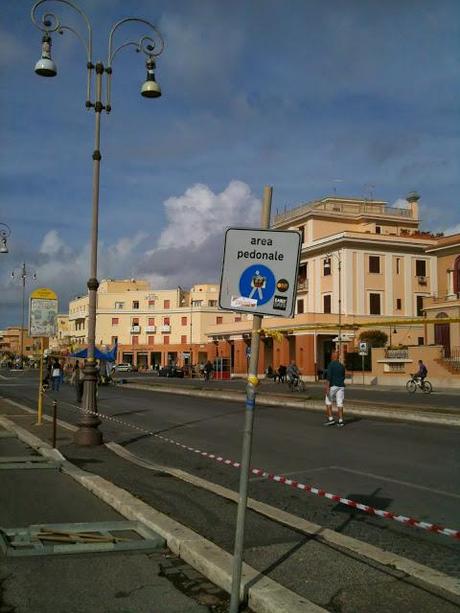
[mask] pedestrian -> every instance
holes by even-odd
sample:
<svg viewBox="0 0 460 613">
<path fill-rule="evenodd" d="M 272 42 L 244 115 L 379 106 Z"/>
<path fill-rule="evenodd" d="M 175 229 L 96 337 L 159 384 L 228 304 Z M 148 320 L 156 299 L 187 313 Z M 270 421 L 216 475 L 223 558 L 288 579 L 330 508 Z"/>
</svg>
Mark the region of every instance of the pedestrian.
<svg viewBox="0 0 460 613">
<path fill-rule="evenodd" d="M 345 378 L 345 368 L 338 358 L 338 352 L 334 351 L 331 355 L 331 361 L 328 366 L 326 374 L 325 394 L 325 400 L 327 421 L 324 423 L 325 427 L 336 424 L 339 428 L 344 426 L 343 413 Z M 332 405 L 335 401 L 338 415 L 338 420 L 334 419 L 332 409 Z"/>
<path fill-rule="evenodd" d="M 51 373 L 52 387 L 52 391 L 55 391 L 59 392 L 60 385 L 61 379 L 61 367 L 58 360 L 56 358 L 52 366 Z"/>
<path fill-rule="evenodd" d="M 278 372 L 278 383 L 284 383 L 286 379 L 287 368 L 283 365 L 280 365 L 277 372 Z"/>
<path fill-rule="evenodd" d="M 208 360 L 204 366 L 204 377 L 206 381 L 209 381 L 211 377 L 213 370 L 214 370 L 213 367 L 212 363 Z"/>
<path fill-rule="evenodd" d="M 79 360 L 77 360 L 73 369 L 71 379 L 71 384 L 75 387 L 76 397 L 76 402 L 79 403 L 82 401 L 83 393 L 83 373 L 80 367 Z"/>
</svg>

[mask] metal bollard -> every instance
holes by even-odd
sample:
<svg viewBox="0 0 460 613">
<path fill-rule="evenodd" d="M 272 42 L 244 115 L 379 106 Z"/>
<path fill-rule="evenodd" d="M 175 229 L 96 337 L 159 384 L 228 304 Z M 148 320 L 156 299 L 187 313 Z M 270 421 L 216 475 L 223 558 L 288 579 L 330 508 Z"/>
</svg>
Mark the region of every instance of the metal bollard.
<svg viewBox="0 0 460 613">
<path fill-rule="evenodd" d="M 53 449 L 56 449 L 56 440 L 57 420 L 57 401 L 53 399 L 52 407 L 53 405 L 53 422 L 52 439 L 52 443 Z"/>
</svg>

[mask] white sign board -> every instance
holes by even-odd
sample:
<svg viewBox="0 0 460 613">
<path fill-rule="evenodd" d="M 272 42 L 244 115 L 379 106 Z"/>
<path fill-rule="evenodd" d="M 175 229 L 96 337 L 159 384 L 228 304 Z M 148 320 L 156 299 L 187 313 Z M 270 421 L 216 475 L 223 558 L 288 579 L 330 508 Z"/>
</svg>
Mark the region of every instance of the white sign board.
<svg viewBox="0 0 460 613">
<path fill-rule="evenodd" d="M 360 342 L 359 345 L 359 355 L 363 356 L 367 356 L 368 354 L 368 343 L 366 342 Z"/>
<path fill-rule="evenodd" d="M 57 335 L 57 325 L 58 303 L 56 294 L 53 291 L 46 288 L 41 288 L 32 292 L 30 297 L 29 310 L 29 335 L 32 337 L 51 337 Z"/>
<path fill-rule="evenodd" d="M 300 232 L 294 231 L 286 231 L 230 228 L 226 231 L 219 299 L 219 307 L 224 310 L 247 312 L 262 315 L 292 317 L 294 313 L 301 242 Z"/>
</svg>

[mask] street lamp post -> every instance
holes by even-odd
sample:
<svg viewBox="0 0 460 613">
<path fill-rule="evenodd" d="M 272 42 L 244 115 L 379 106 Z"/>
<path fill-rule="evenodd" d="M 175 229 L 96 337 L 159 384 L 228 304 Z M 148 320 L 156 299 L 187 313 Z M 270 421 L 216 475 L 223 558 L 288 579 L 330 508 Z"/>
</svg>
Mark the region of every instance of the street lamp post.
<svg viewBox="0 0 460 613">
<path fill-rule="evenodd" d="M 342 258 L 340 252 L 326 254 L 327 259 L 328 258 L 336 257 L 338 264 L 338 295 L 338 326 L 339 330 L 338 335 L 338 350 L 339 360 L 342 356 Z"/>
<path fill-rule="evenodd" d="M 25 314 L 25 294 L 26 282 L 28 278 L 36 279 L 36 273 L 34 272 L 27 271 L 25 261 L 19 271 L 13 271 L 10 276 L 14 279 L 21 279 L 22 287 L 22 314 L 21 321 L 20 344 L 20 362 L 21 368 L 23 368 L 24 356 L 24 336 Z"/>
<path fill-rule="evenodd" d="M 148 98 L 156 98 L 161 96 L 161 89 L 156 81 L 154 72 L 156 58 L 163 52 L 164 42 L 159 30 L 150 22 L 142 18 L 129 17 L 116 22 L 111 28 L 108 38 L 108 52 L 106 66 L 100 61 L 93 63 L 92 48 L 92 27 L 86 14 L 75 3 L 68 0 L 39 0 L 32 6 L 31 19 L 36 27 L 43 32 L 42 43 L 42 55 L 35 67 L 35 71 L 39 76 L 52 77 L 57 76 L 57 67 L 51 56 L 51 33 L 63 34 L 67 30 L 76 35 L 85 48 L 87 60 L 87 82 L 85 106 L 89 110 L 94 108 L 95 120 L 94 150 L 92 154 L 93 166 L 92 195 L 92 218 L 90 244 L 90 276 L 87 284 L 88 290 L 88 345 L 84 371 L 84 411 L 81 416 L 78 429 L 75 435 L 75 442 L 80 445 L 88 446 L 102 444 L 102 434 L 98 429 L 100 422 L 97 415 L 97 373 L 95 356 L 96 306 L 98 288 L 97 265 L 100 163 L 101 159 L 100 144 L 101 114 L 103 110 L 109 115 L 111 108 L 111 87 L 112 63 L 118 51 L 129 46 L 134 46 L 137 52 L 143 52 L 147 58 L 146 62 L 147 76 L 141 88 L 141 96 Z M 72 8 L 80 15 L 86 24 L 87 32 L 86 39 L 72 27 L 64 25 L 54 13 L 47 12 L 38 20 L 36 14 L 38 7 L 49 1 L 59 2 Z M 114 49 L 113 44 L 114 35 L 120 26 L 129 22 L 136 22 L 146 25 L 153 31 L 155 39 L 147 35 L 142 36 L 137 42 L 131 41 L 125 42 Z M 95 71 L 95 100 L 91 101 L 93 76 Z M 105 104 L 103 104 L 103 79 L 106 75 Z"/>
<path fill-rule="evenodd" d="M 4 223 L 0 223 L 0 253 L 4 253 L 5 254 L 9 252 L 8 247 L 7 240 L 11 233 L 11 231 L 8 225 Z"/>
</svg>

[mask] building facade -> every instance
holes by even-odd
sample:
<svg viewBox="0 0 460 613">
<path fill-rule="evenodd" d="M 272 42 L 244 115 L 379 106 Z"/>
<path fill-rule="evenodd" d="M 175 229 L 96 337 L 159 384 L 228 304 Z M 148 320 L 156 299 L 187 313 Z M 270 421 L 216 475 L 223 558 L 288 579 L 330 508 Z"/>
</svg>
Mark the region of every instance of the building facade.
<svg viewBox="0 0 460 613">
<path fill-rule="evenodd" d="M 390 207 L 385 201 L 331 197 L 308 203 L 275 216 L 273 227 L 281 230 L 294 229 L 300 232 L 302 239 L 302 249 L 298 277 L 298 293 L 296 303 L 296 316 L 292 319 L 264 318 L 265 335 L 261 342 L 259 371 L 263 372 L 269 365 L 275 368 L 294 359 L 307 378 L 313 378 L 328 365 L 332 350 L 340 340 L 344 351 L 352 350 L 356 345 L 362 325 L 386 331 L 393 346 L 408 345 L 421 345 L 426 342 L 423 315 L 424 301 L 438 291 L 437 256 L 428 249 L 437 245 L 438 237 L 419 230 L 418 193 L 408 194 L 405 208 Z M 234 372 L 246 372 L 251 325 L 247 320 L 235 326 L 213 326 L 209 331 L 210 340 L 217 341 L 230 357 Z"/>
<path fill-rule="evenodd" d="M 218 311 L 218 286 L 214 284 L 198 284 L 187 290 L 180 288 L 169 290 L 152 290 L 147 282 L 142 280 L 102 280 L 97 293 L 96 344 L 101 347 L 118 346 L 118 361 L 131 363 L 141 368 L 153 368 L 171 364 L 184 365 L 197 364 L 216 357 L 215 344 L 208 342 L 207 331 L 211 325 L 227 324 L 235 320 L 235 315 Z M 88 308 L 88 296 L 83 296 L 71 301 L 69 307 L 69 332 L 71 341 L 74 346 L 84 346 L 87 342 Z"/>
</svg>

